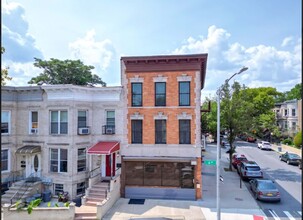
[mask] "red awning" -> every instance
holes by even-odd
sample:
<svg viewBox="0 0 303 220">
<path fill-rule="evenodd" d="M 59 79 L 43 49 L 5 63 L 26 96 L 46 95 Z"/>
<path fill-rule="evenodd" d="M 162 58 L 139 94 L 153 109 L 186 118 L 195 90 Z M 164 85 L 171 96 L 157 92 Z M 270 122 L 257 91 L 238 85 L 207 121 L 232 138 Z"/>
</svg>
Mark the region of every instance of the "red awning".
<svg viewBox="0 0 303 220">
<path fill-rule="evenodd" d="M 104 155 L 108 155 L 119 150 L 120 150 L 120 143 L 118 142 L 99 142 L 97 143 L 88 149 L 88 154 L 95 154 Z"/>
</svg>

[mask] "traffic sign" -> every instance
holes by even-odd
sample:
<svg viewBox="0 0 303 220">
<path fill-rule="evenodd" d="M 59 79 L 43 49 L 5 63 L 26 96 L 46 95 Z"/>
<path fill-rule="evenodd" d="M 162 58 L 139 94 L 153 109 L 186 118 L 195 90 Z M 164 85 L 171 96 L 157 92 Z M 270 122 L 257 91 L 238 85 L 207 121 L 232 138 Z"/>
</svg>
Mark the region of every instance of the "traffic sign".
<svg viewBox="0 0 303 220">
<path fill-rule="evenodd" d="M 210 165 L 215 166 L 216 164 L 216 160 L 204 160 L 204 164 L 206 165 Z"/>
</svg>

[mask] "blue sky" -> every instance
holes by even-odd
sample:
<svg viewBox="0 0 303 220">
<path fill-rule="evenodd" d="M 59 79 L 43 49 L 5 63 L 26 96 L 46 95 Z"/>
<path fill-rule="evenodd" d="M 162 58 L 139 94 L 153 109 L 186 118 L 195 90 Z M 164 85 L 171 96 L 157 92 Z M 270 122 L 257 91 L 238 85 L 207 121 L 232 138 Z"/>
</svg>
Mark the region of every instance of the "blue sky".
<svg viewBox="0 0 303 220">
<path fill-rule="evenodd" d="M 120 56 L 135 56 L 181 54 L 208 53 L 208 60 L 205 87 L 202 92 L 204 97 L 214 93 L 219 86 L 234 73 L 239 71 L 242 66 L 247 66 L 249 70 L 236 77 L 237 81 L 249 87 L 271 86 L 276 88 L 280 91 L 288 91 L 296 84 L 301 82 L 302 56 L 301 58 L 302 5 L 301 0 L 195 0 L 184 1 L 178 0 L 118 0 L 114 1 L 96 0 L 85 1 L 75 0 L 53 0 L 49 1 L 29 0 L 21 0 L 17 1 L 2 0 L 2 45 L 7 49 L 2 58 L 2 67 L 9 66 L 9 75 L 14 78 L 6 85 L 17 86 L 26 86 L 29 80 L 40 73 L 40 69 L 33 66 L 34 57 L 45 59 L 55 58 L 62 59 L 81 59 L 85 64 L 95 66 L 94 73 L 98 75 L 110 86 L 120 85 Z"/>
</svg>

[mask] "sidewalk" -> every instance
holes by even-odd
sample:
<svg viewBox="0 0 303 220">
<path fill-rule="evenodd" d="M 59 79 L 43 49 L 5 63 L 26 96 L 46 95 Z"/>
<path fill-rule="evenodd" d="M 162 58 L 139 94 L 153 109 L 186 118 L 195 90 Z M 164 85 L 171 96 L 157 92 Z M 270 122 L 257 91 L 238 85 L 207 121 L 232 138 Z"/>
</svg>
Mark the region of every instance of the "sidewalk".
<svg viewBox="0 0 303 220">
<path fill-rule="evenodd" d="M 183 219 L 190 220 L 216 220 L 217 211 L 216 206 L 216 166 L 209 166 L 202 164 L 202 199 L 197 201 L 169 200 L 146 199 L 144 205 L 132 205 L 128 204 L 129 199 L 120 198 L 102 219 L 107 220 L 111 219 L 118 220 L 134 219 L 139 220 L 179 220 Z M 221 175 L 225 181 L 220 182 L 220 196 L 221 220 L 259 220 L 263 219 L 264 213 L 259 208 L 255 200 L 251 195 L 243 182 L 240 189 L 240 178 L 236 172 L 225 171 L 224 169 L 230 165 L 227 159 L 227 155 L 223 149 L 222 151 L 222 156 L 220 161 Z M 216 159 L 216 146 L 209 144 L 203 153 L 204 157 L 203 159 Z"/>
</svg>

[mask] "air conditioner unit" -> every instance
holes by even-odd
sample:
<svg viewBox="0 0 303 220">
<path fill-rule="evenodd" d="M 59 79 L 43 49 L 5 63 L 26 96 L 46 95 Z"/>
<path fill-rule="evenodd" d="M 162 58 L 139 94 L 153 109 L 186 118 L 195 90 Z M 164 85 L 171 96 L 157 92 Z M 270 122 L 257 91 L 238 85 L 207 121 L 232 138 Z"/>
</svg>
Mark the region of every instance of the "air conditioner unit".
<svg viewBox="0 0 303 220">
<path fill-rule="evenodd" d="M 31 134 L 35 134 L 38 133 L 38 129 L 37 128 L 33 128 L 32 130 L 31 128 Z"/>
<path fill-rule="evenodd" d="M 78 133 L 82 135 L 86 135 L 90 133 L 90 132 L 89 128 L 79 128 Z"/>
<path fill-rule="evenodd" d="M 107 128 L 106 130 L 106 134 L 113 134 L 113 129 L 111 128 Z"/>
</svg>

